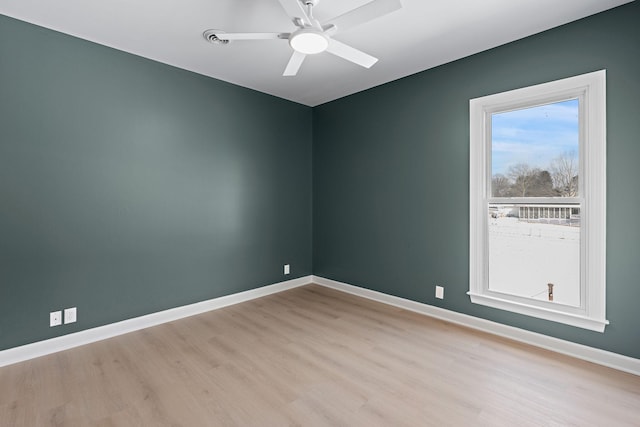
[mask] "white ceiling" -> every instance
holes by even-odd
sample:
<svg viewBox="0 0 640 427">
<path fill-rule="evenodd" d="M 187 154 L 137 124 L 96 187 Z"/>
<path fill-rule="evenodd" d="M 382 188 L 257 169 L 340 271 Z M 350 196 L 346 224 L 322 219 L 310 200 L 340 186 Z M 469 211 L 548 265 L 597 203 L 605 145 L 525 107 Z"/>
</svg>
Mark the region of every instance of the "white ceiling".
<svg viewBox="0 0 640 427">
<path fill-rule="evenodd" d="M 630 0 L 452 0 L 445 1 L 402 0 L 403 8 L 381 18 L 337 34 L 334 38 L 379 58 L 379 62 L 368 70 L 327 53 L 307 57 L 296 77 L 283 77 L 282 73 L 291 55 L 291 49 L 285 40 L 235 41 L 225 46 L 212 45 L 202 38 L 202 31 L 213 28 L 231 32 L 290 32 L 296 29 L 277 0 L 23 0 L 0 0 L 0 13 L 5 15 L 157 61 L 311 106 L 318 105 L 360 91 L 566 23 L 630 2 Z M 313 13 L 322 22 L 366 3 L 371 0 L 322 0 Z"/>
</svg>

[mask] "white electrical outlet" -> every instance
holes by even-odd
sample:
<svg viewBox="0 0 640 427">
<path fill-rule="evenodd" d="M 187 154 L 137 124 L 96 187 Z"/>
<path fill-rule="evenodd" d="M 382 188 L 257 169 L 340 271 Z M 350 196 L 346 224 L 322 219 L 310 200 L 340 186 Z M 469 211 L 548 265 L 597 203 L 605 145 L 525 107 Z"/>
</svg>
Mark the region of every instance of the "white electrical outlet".
<svg viewBox="0 0 640 427">
<path fill-rule="evenodd" d="M 60 311 L 56 311 L 54 312 L 50 312 L 50 327 L 52 327 L 57 326 L 62 324 L 62 312 Z"/>
<path fill-rule="evenodd" d="M 72 323 L 76 322 L 77 318 L 77 308 L 75 307 L 71 307 L 73 308 L 68 308 L 64 310 L 64 324 Z"/>
<path fill-rule="evenodd" d="M 290 274 L 290 266 L 291 265 L 287 264 L 285 265 L 284 266 L 284 274 L 286 275 Z"/>
<path fill-rule="evenodd" d="M 441 286 L 436 286 L 435 297 L 439 299 L 444 299 L 444 288 Z"/>
</svg>

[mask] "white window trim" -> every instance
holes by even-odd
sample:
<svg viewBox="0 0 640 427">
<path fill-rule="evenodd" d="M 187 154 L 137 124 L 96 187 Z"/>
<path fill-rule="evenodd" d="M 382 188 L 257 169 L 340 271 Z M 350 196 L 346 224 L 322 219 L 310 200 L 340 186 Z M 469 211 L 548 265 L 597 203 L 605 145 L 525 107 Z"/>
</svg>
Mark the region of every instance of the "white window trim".
<svg viewBox="0 0 640 427">
<path fill-rule="evenodd" d="M 606 114 L 606 70 L 595 72 L 470 100 L 470 288 L 468 293 L 472 302 L 496 308 L 601 332 L 609 322 L 606 318 Z M 581 306 L 576 308 L 550 302 L 533 300 L 500 293 L 489 290 L 488 283 L 489 252 L 488 247 L 488 205 L 490 198 L 491 171 L 490 167 L 491 145 L 491 129 L 487 126 L 492 113 L 530 107 L 565 100 L 571 98 L 580 98 L 580 183 L 582 208 L 581 213 Z"/>
</svg>

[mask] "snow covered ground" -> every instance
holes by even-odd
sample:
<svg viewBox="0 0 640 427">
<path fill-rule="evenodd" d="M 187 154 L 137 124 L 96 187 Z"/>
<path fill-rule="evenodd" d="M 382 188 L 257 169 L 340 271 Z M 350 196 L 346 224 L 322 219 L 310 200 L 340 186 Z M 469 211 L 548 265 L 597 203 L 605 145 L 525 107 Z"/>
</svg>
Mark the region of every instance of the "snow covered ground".
<svg viewBox="0 0 640 427">
<path fill-rule="evenodd" d="M 554 283 L 554 302 L 574 306 L 580 306 L 580 227 L 564 225 L 537 223 L 529 223 L 510 217 L 489 218 L 489 249 L 490 253 L 489 274 L 490 290 L 547 300 L 547 283 Z"/>
</svg>

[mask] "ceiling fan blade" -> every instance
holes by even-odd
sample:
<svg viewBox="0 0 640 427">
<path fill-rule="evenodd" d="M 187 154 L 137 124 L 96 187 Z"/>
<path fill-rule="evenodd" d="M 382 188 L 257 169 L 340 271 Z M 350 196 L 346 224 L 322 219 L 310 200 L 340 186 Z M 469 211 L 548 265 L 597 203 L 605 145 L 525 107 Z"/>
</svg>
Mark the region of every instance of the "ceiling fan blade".
<svg viewBox="0 0 640 427">
<path fill-rule="evenodd" d="M 334 55 L 352 62 L 365 68 L 369 68 L 376 63 L 378 59 L 359 50 L 345 44 L 334 39 L 330 39 L 328 47 L 326 51 Z"/>
<path fill-rule="evenodd" d="M 289 61 L 283 74 L 283 76 L 295 76 L 302 64 L 306 56 L 306 55 L 297 51 L 294 51 Z"/>
<path fill-rule="evenodd" d="M 306 10 L 302 3 L 298 0 L 279 0 L 280 3 L 285 10 L 287 14 L 295 24 L 296 18 L 302 19 L 304 27 L 311 25 L 311 20 L 307 14 Z"/>
<path fill-rule="evenodd" d="M 325 23 L 335 25 L 338 29 L 338 31 L 342 31 L 370 21 L 402 8 L 401 0 L 374 0 L 332 19 Z"/>
<path fill-rule="evenodd" d="M 221 33 L 215 35 L 221 40 L 258 40 L 281 39 L 288 39 L 290 33 Z"/>
</svg>

